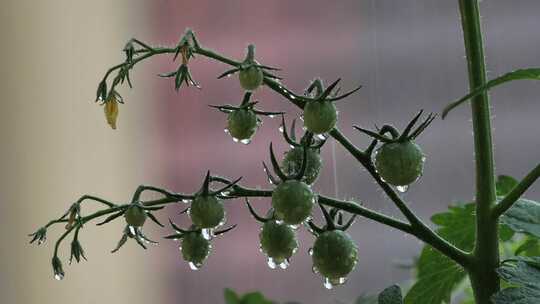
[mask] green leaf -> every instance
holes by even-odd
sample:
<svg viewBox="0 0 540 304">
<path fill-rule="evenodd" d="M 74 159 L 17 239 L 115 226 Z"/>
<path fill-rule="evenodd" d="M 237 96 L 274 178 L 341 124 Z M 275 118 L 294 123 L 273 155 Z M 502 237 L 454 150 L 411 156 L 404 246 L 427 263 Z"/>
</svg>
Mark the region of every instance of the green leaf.
<svg viewBox="0 0 540 304">
<path fill-rule="evenodd" d="M 423 249 L 418 264 L 418 270 L 417 281 L 412 287 L 407 294 L 404 301 L 405 304 L 432 304 L 449 303 L 452 292 L 466 276 L 464 269 L 447 257 L 443 255 L 431 247 L 426 245 Z M 432 221 L 439 226 L 437 233 L 456 246 L 468 251 L 473 249 L 475 237 L 475 204 L 470 203 L 463 205 L 450 207 L 447 212 L 437 214 L 432 217 Z"/>
<path fill-rule="evenodd" d="M 377 304 L 378 302 L 377 297 L 363 294 L 356 299 L 355 304 Z"/>
<path fill-rule="evenodd" d="M 257 292 L 251 292 L 253 293 L 248 293 L 243 296 L 240 302 L 242 304 L 273 304 L 273 302 L 265 298 L 261 293 Z"/>
<path fill-rule="evenodd" d="M 378 304 L 403 304 L 403 299 L 400 286 L 394 285 L 387 288 L 380 293 L 378 297 Z"/>
<path fill-rule="evenodd" d="M 502 279 L 515 287 L 506 288 L 494 295 L 492 299 L 495 304 L 537 304 L 540 297 L 540 257 L 529 258 L 519 257 L 518 258 L 504 262 L 501 267 L 497 269 L 497 272 Z"/>
<path fill-rule="evenodd" d="M 520 255 L 530 257 L 536 256 L 540 256 L 540 241 L 537 239 L 528 237 L 525 240 L 515 251 L 515 255 Z"/>
<path fill-rule="evenodd" d="M 275 303 L 267 299 L 259 292 L 255 292 L 247 293 L 240 297 L 234 290 L 227 288 L 224 291 L 225 303 L 228 304 L 273 304 Z"/>
<path fill-rule="evenodd" d="M 501 222 L 514 231 L 527 234 L 540 239 L 540 203 L 525 199 L 520 199 L 507 211 L 501 217 Z"/>
<path fill-rule="evenodd" d="M 226 288 L 224 291 L 225 303 L 228 304 L 240 304 L 240 300 L 238 296 L 232 289 Z"/>
<path fill-rule="evenodd" d="M 404 300 L 405 304 L 432 304 L 449 303 L 452 292 L 461 282 L 466 277 L 466 273 L 463 268 L 447 257 L 443 255 L 431 247 L 427 245 L 423 248 L 417 264 L 417 281 L 408 292 Z M 444 238 L 462 250 L 469 251 L 473 249 L 475 238 L 475 212 L 476 206 L 473 202 L 461 205 L 449 207 L 449 211 L 433 215 L 431 219 L 434 223 L 438 225 L 437 233 Z M 505 225 L 501 225 L 500 230 L 500 237 L 501 241 L 507 241 L 512 238 L 514 231 Z"/>
<path fill-rule="evenodd" d="M 510 81 L 530 79 L 531 80 L 540 80 L 540 68 L 528 68 L 526 69 L 520 69 L 503 75 L 499 77 L 489 81 L 483 86 L 477 88 L 471 92 L 460 99 L 451 103 L 447 106 L 445 108 L 442 113 L 443 120 L 451 110 L 456 107 L 468 100 L 477 96 L 485 92 L 494 87 L 505 83 Z"/>
<path fill-rule="evenodd" d="M 518 181 L 512 177 L 505 175 L 500 175 L 497 177 L 496 186 L 496 195 L 499 196 L 504 196 L 510 192 L 518 183 Z"/>
</svg>

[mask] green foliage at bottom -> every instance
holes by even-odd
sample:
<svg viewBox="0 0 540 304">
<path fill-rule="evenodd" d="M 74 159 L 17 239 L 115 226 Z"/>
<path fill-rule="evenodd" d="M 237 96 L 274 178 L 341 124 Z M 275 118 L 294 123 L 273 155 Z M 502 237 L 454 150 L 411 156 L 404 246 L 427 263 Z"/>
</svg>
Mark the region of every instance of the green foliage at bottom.
<svg viewBox="0 0 540 304">
<path fill-rule="evenodd" d="M 508 288 L 507 288 L 499 292 L 493 296 L 493 302 L 496 304 L 535 304 L 539 303 L 540 295 L 540 257 L 528 258 L 520 257 L 515 259 L 509 260 L 503 263 L 501 267 L 496 271 L 502 279 L 513 286 Z"/>
</svg>

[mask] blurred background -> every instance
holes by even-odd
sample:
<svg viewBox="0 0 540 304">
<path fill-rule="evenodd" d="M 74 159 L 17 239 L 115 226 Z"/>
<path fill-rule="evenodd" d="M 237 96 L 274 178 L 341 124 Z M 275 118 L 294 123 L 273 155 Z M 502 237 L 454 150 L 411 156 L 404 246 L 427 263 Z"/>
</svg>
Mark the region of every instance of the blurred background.
<svg viewBox="0 0 540 304">
<path fill-rule="evenodd" d="M 0 12 L 1 57 L 0 175 L 0 291 L 3 303 L 221 303 L 224 286 L 242 291 L 259 290 L 277 301 L 293 300 L 305 303 L 351 303 L 359 294 L 376 292 L 392 283 L 405 283 L 412 274 L 395 266 L 397 262 L 407 261 L 417 255 L 421 245 L 415 238 L 360 218 L 350 231 L 359 246 L 360 260 L 347 285 L 328 291 L 322 287 L 322 279 L 312 273 L 308 251 L 313 239 L 303 228 L 299 233 L 302 244 L 288 271 L 270 270 L 258 248 L 258 226 L 240 202 L 227 203 L 228 222 L 239 224 L 239 228 L 214 242 L 214 251 L 204 268 L 194 273 L 181 258 L 176 244 L 164 241 L 144 252 L 131 241 L 115 255 L 109 253 L 121 236 L 122 221 L 101 227 L 88 226 L 79 236 L 90 260 L 79 265 L 67 266 L 69 239 L 61 250 L 67 277 L 61 282 L 53 281 L 50 260 L 54 243 L 62 228 L 49 230 L 49 243 L 36 249 L 29 246 L 26 235 L 60 214 L 82 194 L 95 194 L 119 203 L 127 201 L 138 184 L 160 185 L 175 191 L 196 192 L 207 169 L 232 178 L 242 176 L 247 185 L 267 187 L 260 161 L 268 159 L 267 148 L 270 140 L 285 151 L 276 120 L 267 119 L 249 146 L 234 143 L 223 131 L 226 115 L 207 108 L 207 104 L 238 103 L 243 95 L 236 79 L 215 79 L 227 67 L 200 57 L 191 62 L 192 75 L 202 83 L 203 91 L 190 88 L 175 94 L 172 81 L 154 75 L 176 69 L 168 55 L 137 66 L 131 74 L 135 89 L 120 89 L 127 103 L 121 107 L 117 130 L 113 131 L 106 125 L 102 107 L 94 104 L 96 85 L 108 67 L 123 61 L 122 48 L 131 36 L 151 44 L 175 45 L 186 27 L 193 27 L 203 45 L 240 60 L 248 43 L 257 44 L 257 58 L 265 64 L 281 67 L 285 84 L 300 93 L 316 75 L 330 82 L 341 76 L 344 90 L 361 84 L 365 87 L 340 105 L 339 127 L 356 145 L 367 146 L 369 139 L 351 130 L 352 123 L 368 127 L 392 122 L 400 128 L 420 109 L 439 113 L 446 103 L 467 93 L 466 68 L 456 1 L 409 0 L 289 1 L 126 1 L 56 1 L 2 0 Z M 474 186 L 470 109 L 463 105 L 442 122 L 439 118 L 418 141 L 428 156 L 424 177 L 403 196 L 424 220 L 453 202 L 471 200 Z M 538 83 L 520 82 L 492 90 L 493 118 L 497 173 L 522 177 L 540 157 Z M 489 77 L 522 67 L 539 65 L 540 33 L 539 0 L 494 0 L 481 2 Z M 326 167 L 315 187 L 320 193 L 359 201 L 381 212 L 397 215 L 392 205 L 366 174 L 341 147 L 328 144 L 322 152 Z M 299 112 L 264 87 L 255 94 L 264 110 L 286 110 L 291 118 Z M 162 221 L 169 216 L 182 225 L 188 224 L 173 208 L 160 214 Z M 156 240 L 170 231 L 150 225 L 144 229 Z M 258 212 L 265 212 L 270 201 L 255 199 Z M 526 196 L 540 198 L 540 187 L 536 186 Z"/>
</svg>

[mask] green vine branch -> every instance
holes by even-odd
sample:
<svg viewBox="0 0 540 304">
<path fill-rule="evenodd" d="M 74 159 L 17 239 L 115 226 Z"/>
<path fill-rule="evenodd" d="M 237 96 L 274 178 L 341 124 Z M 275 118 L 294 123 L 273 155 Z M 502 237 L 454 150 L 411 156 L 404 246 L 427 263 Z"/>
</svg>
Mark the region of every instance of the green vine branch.
<svg viewBox="0 0 540 304">
<path fill-rule="evenodd" d="M 208 174 L 200 191 L 192 194 L 173 193 L 157 187 L 147 186 L 138 186 L 129 204 L 116 204 L 94 196 L 84 195 L 61 217 L 50 222 L 32 235 L 32 242 L 37 241 L 41 243 L 45 240 L 47 228 L 56 224 L 67 223 L 66 230 L 56 242 L 53 257 L 53 266 L 56 278 L 61 278 L 64 274 L 58 254 L 59 247 L 64 239 L 73 232 L 72 255 L 78 261 L 85 255 L 78 241 L 79 230 L 87 223 L 95 219 L 107 216 L 99 225 L 105 224 L 122 216 L 126 217 L 128 224 L 114 253 L 130 238 L 134 238 L 143 249 L 147 243 L 155 243 L 143 234 L 141 227 L 147 217 L 162 226 L 153 213 L 169 204 L 186 203 L 202 196 L 203 204 L 213 204 L 210 192 L 220 199 L 228 199 L 254 197 L 271 197 L 275 190 L 250 189 L 239 185 L 238 180 L 234 181 Z M 108 69 L 98 86 L 96 101 L 102 102 L 105 106 L 105 112 L 108 123 L 115 129 L 118 112 L 118 103 L 123 103 L 122 98 L 115 88 L 126 81 L 132 87 L 129 72 L 139 63 L 156 55 L 174 54 L 174 60 L 181 57 L 181 64 L 176 71 L 158 76 L 175 78 L 175 87 L 178 91 L 183 86 L 198 85 L 193 79 L 188 67 L 191 59 L 196 56 L 202 56 L 232 66 L 232 70 L 225 72 L 221 77 L 240 71 L 261 71 L 262 75 L 261 81 L 270 89 L 302 109 L 309 105 L 324 106 L 343 99 L 358 91 L 361 86 L 340 95 L 338 85 L 340 78 L 325 89 L 320 80 L 315 80 L 304 95 L 296 94 L 281 83 L 280 78 L 271 73 L 279 69 L 261 65 L 253 59 L 254 47 L 249 46 L 247 59 L 241 62 L 226 57 L 211 50 L 202 47 L 191 30 L 187 30 L 177 45 L 173 48 L 153 47 L 136 39 L 130 40 L 124 49 L 126 61 Z M 410 123 L 401 135 L 393 126 L 386 125 L 375 132 L 357 128 L 361 131 L 373 137 L 371 144 L 364 150 L 358 148 L 334 126 L 330 128 L 328 134 L 343 146 L 369 173 L 407 220 L 405 222 L 375 211 L 355 202 L 341 200 L 320 195 L 315 195 L 317 201 L 322 205 L 330 207 L 335 211 L 342 211 L 361 216 L 412 235 L 423 241 L 450 258 L 463 267 L 470 267 L 472 259 L 470 254 L 453 245 L 436 233 L 413 212 L 391 185 L 381 177 L 372 159 L 374 150 L 378 143 L 411 144 L 410 141 L 420 134 L 435 118 L 430 115 L 417 129 L 411 130 L 422 114 L 422 110 Z M 81 216 L 80 205 L 86 201 L 94 201 L 108 207 L 86 216 Z M 178 233 L 175 237 L 192 240 L 192 233 L 207 233 L 206 228 L 197 228 L 183 229 L 171 224 Z M 307 153 L 313 135 L 308 132 L 305 138 L 308 144 L 303 147 L 302 173 L 296 179 L 301 179 L 305 170 Z M 157 200 L 141 201 L 140 197 L 145 190 L 160 193 L 164 197 Z M 248 103 L 251 93 L 246 93 L 241 107 L 234 109 L 248 112 L 255 103 Z M 208 190 L 212 181 L 222 183 L 226 186 L 216 191 Z M 294 180 L 277 168 L 278 174 L 285 183 Z M 108 88 L 109 77 L 118 71 Z M 275 115 L 281 112 L 259 112 L 263 114 Z M 275 171 L 277 166 L 272 152 L 272 161 Z M 228 112 L 229 108 L 217 106 L 221 110 Z M 325 137 L 317 149 L 324 144 Z M 388 132 L 392 137 L 385 137 Z M 212 211 L 223 212 L 218 209 Z"/>
</svg>

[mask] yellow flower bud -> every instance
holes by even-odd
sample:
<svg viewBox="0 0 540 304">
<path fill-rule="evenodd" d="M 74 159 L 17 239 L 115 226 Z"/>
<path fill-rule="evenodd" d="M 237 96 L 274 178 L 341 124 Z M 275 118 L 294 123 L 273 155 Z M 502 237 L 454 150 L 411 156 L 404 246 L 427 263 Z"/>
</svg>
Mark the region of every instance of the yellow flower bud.
<svg viewBox="0 0 540 304">
<path fill-rule="evenodd" d="M 104 105 L 104 110 L 106 119 L 108 124 L 110 125 L 112 129 L 116 129 L 116 123 L 119 111 L 118 107 L 118 103 L 116 99 L 117 98 L 112 97 L 108 99 L 107 99 Z"/>
</svg>

